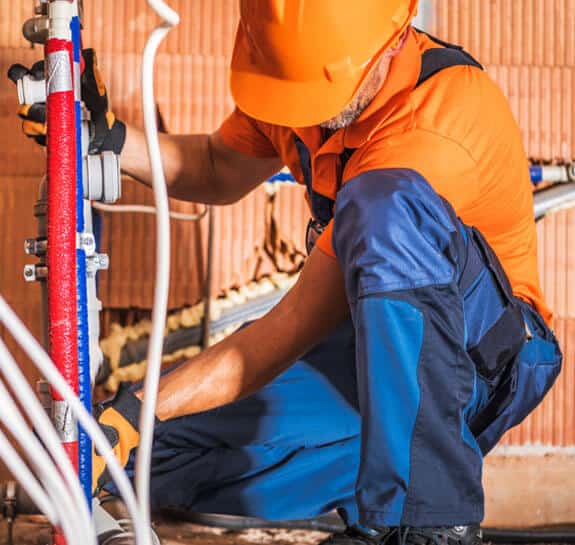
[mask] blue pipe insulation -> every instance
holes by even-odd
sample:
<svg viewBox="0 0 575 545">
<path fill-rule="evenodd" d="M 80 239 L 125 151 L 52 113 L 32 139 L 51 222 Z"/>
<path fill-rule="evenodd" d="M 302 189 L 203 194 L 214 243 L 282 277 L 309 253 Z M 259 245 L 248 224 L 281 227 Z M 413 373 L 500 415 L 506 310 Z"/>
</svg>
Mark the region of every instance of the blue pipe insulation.
<svg viewBox="0 0 575 545">
<path fill-rule="evenodd" d="M 78 395 L 87 410 L 91 413 L 91 391 L 90 368 L 90 345 L 87 302 L 87 290 L 86 257 L 84 250 L 77 249 L 77 279 L 78 301 Z M 92 446 L 90 437 L 79 424 L 78 449 L 78 470 L 80 482 L 89 505 L 91 507 L 92 491 Z"/>
<path fill-rule="evenodd" d="M 547 165 L 545 166 L 535 165 L 530 166 L 530 172 L 532 183 L 536 186 L 542 182 L 566 182 L 573 181 L 571 171 L 572 173 L 573 165 Z"/>
<path fill-rule="evenodd" d="M 90 345 L 87 294 L 86 258 L 84 250 L 78 249 L 76 253 L 77 259 L 77 290 L 78 314 L 77 318 L 78 328 L 78 391 L 79 397 L 87 410 L 91 413 Z M 76 99 L 75 103 L 76 131 L 76 159 L 77 181 L 76 199 L 77 219 L 77 232 L 82 233 L 85 228 L 83 189 L 82 130 L 80 84 L 79 79 L 80 73 L 81 51 L 81 27 L 80 20 L 77 16 L 72 19 L 71 26 L 75 75 Z M 79 478 L 89 506 L 91 509 L 92 491 L 92 447 L 91 440 L 87 433 L 79 425 L 78 450 L 79 454 L 78 461 Z"/>
<path fill-rule="evenodd" d="M 533 166 L 530 166 L 530 172 L 531 180 L 534 185 L 536 185 L 543 181 L 543 168 L 540 166 L 531 165 Z"/>
</svg>

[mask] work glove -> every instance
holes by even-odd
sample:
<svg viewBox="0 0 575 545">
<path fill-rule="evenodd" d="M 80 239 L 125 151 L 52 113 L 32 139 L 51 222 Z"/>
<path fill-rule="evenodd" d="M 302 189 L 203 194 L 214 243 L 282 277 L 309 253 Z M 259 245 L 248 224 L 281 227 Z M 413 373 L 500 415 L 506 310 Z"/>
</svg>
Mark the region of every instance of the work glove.
<svg viewBox="0 0 575 545">
<path fill-rule="evenodd" d="M 97 421 L 112 447 L 115 455 L 122 467 L 126 467 L 132 450 L 138 447 L 140 439 L 140 435 L 138 427 L 142 403 L 127 386 L 122 386 L 114 398 L 109 402 L 103 404 L 98 407 Z M 93 494 L 97 495 L 104 485 L 112 481 L 108 472 L 104 458 L 94 448 L 92 463 Z"/>
<path fill-rule="evenodd" d="M 23 131 L 28 137 L 33 138 L 38 144 L 46 146 L 46 110 L 44 102 L 39 102 L 32 104 L 25 104 L 18 107 L 18 114 L 23 120 Z M 8 72 L 8 76 L 14 83 L 28 75 L 34 82 L 44 82 L 44 61 L 39 61 L 29 69 L 19 64 L 12 65 Z"/>
<path fill-rule="evenodd" d="M 109 108 L 109 103 L 105 86 L 98 68 L 96 55 L 93 49 L 83 49 L 82 54 L 84 61 L 84 69 L 81 76 L 82 92 L 82 99 L 90 112 L 93 126 L 88 153 L 95 154 L 105 151 L 111 151 L 120 155 L 125 142 L 126 128 L 124 123 L 116 119 L 114 114 Z"/>
<path fill-rule="evenodd" d="M 91 115 L 89 154 L 97 154 L 103 151 L 112 151 L 116 154 L 120 154 L 124 145 L 126 133 L 126 127 L 121 121 L 117 120 L 110 109 L 106 89 L 97 65 L 97 58 L 93 49 L 83 49 L 82 53 L 83 61 L 83 69 L 81 77 L 81 85 L 82 99 Z M 46 125 L 46 107 L 44 102 L 37 102 L 31 105 L 21 105 L 17 113 L 23 120 L 23 130 L 26 135 L 33 138 L 41 145 L 45 145 Z M 19 64 L 11 66 L 8 72 L 8 76 L 15 84 L 20 79 L 28 75 L 35 81 L 44 80 L 44 61 L 39 61 L 29 69 Z"/>
</svg>

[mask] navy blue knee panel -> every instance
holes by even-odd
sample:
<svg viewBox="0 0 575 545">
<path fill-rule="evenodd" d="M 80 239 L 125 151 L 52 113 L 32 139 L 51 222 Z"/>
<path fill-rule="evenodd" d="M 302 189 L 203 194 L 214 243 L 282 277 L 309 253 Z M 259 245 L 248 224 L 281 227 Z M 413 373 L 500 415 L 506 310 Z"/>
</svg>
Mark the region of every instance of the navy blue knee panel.
<svg viewBox="0 0 575 545">
<path fill-rule="evenodd" d="M 443 526 L 479 522 L 484 514 L 481 481 L 481 453 L 473 437 L 466 428 L 464 414 L 474 390 L 475 368 L 465 349 L 466 333 L 463 304 L 457 281 L 465 259 L 465 243 L 460 224 L 450 207 L 417 172 L 403 169 L 370 171 L 348 182 L 339 192 L 336 204 L 333 246 L 342 267 L 356 331 L 356 360 L 360 409 L 362 417 L 362 449 L 357 487 L 357 499 L 363 523 L 369 525 Z"/>
</svg>

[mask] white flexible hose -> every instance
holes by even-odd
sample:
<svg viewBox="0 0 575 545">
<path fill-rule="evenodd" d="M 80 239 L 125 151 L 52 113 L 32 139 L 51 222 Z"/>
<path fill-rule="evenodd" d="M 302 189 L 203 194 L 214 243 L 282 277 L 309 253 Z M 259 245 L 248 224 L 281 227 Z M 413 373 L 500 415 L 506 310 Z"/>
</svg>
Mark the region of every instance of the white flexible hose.
<svg viewBox="0 0 575 545">
<path fill-rule="evenodd" d="M 31 448 L 23 439 L 23 436 L 33 433 L 26 427 L 19 426 L 15 435 L 13 427 L 9 428 L 15 441 L 25 451 L 36 471 L 49 498 L 50 505 L 56 512 L 56 517 L 59 522 L 58 526 L 61 527 L 69 543 L 85 542 L 95 545 L 96 543 L 93 529 L 86 525 L 63 482 L 56 467 L 42 447 L 38 451 L 37 446 Z M 38 459 L 44 456 L 45 460 L 43 464 L 39 464 Z M 6 423 L 4 416 L 1 420 Z"/>
<path fill-rule="evenodd" d="M 119 213 L 142 213 L 155 215 L 157 211 L 155 207 L 146 205 L 134 204 L 125 204 L 121 205 L 117 204 L 108 204 L 97 202 L 93 202 L 92 207 L 102 212 Z M 204 206 L 203 210 L 197 214 L 193 214 L 171 211 L 169 213 L 170 217 L 175 220 L 184 221 L 196 222 L 205 217 L 208 211 L 208 207 Z"/>
<path fill-rule="evenodd" d="M 59 525 L 60 522 L 54 505 L 26 464 L 7 438 L 4 433 L 0 430 L 0 458 L 10 471 L 14 477 L 20 484 L 37 507 L 48 519 L 53 526 Z"/>
<path fill-rule="evenodd" d="M 168 199 L 157 128 L 156 105 L 154 95 L 154 61 L 159 46 L 171 28 L 180 23 L 178 14 L 161 0 L 148 0 L 148 5 L 164 20 L 151 34 L 144 49 L 142 65 L 142 103 L 146 138 L 152 174 L 155 203 L 157 217 L 156 276 L 152 320 L 152 326 L 147 357 L 148 364 L 144 390 L 144 399 L 139 423 L 140 441 L 136 461 L 135 483 L 143 523 L 147 529 L 151 527 L 150 504 L 150 490 L 151 452 L 152 448 L 158 387 L 160 375 L 164 327 L 167 310 L 170 264 L 170 220 Z M 146 545 L 150 542 L 151 536 L 148 530 Z"/>
<path fill-rule="evenodd" d="M 132 487 L 128 478 L 117 460 L 109 443 L 98 424 L 63 378 L 45 351 L 4 299 L 0 295 L 0 322 L 3 323 L 30 358 L 33 363 L 60 395 L 68 404 L 72 412 L 86 432 L 92 439 L 95 446 L 106 462 L 107 468 L 126 504 L 128 510 L 133 520 L 138 545 L 149 545 L 150 534 L 144 525 Z M 9 362 L 3 362 L 2 369 L 6 376 L 10 375 L 10 382 L 18 390 L 18 384 L 26 383 L 26 380 L 17 366 L 12 367 Z"/>
<path fill-rule="evenodd" d="M 0 383 L 0 419 L 17 442 L 24 447 L 27 456 L 44 482 L 49 495 L 55 495 L 57 511 L 62 507 L 65 516 L 73 517 L 74 524 L 82 525 L 79 530 L 95 544 L 95 535 L 92 528 L 92 521 L 84 495 L 74 469 L 51 422 L 3 341 L 0 339 L 0 361 L 2 361 L 2 373 L 12 386 L 37 433 L 44 443 L 44 446 L 33 434 L 1 380 Z M 62 526 L 67 522 L 60 519 Z"/>
<path fill-rule="evenodd" d="M 85 535 L 89 543 L 95 544 L 95 539 L 88 540 L 91 534 L 90 520 L 83 517 L 81 512 L 76 505 L 57 468 L 40 443 L 34 437 L 5 388 L 0 388 L 0 400 L 3 408 L 0 419 L 12 436 L 15 442 L 23 448 L 50 499 L 64 533 L 77 539 Z M 23 392 L 18 394 L 24 397 Z"/>
</svg>

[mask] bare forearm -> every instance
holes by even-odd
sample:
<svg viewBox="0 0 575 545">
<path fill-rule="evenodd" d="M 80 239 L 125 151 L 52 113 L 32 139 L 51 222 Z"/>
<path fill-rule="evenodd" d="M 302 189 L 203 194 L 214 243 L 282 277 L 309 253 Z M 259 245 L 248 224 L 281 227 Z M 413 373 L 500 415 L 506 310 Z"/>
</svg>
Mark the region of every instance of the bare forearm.
<svg viewBox="0 0 575 545">
<path fill-rule="evenodd" d="M 181 200 L 199 202 L 210 204 L 228 204 L 238 200 L 282 166 L 279 159 L 258 159 L 244 156 L 226 147 L 216 133 L 183 135 L 160 134 L 160 145 L 169 197 Z M 132 126 L 128 126 L 126 139 L 121 160 L 123 171 L 137 180 L 149 186 L 153 185 L 144 132 Z"/>
<path fill-rule="evenodd" d="M 213 179 L 213 170 L 209 160 L 208 135 L 204 134 L 190 135 L 174 135 L 160 134 L 160 144 L 165 175 L 169 195 L 174 198 L 212 203 L 216 202 L 218 191 Z M 152 176 L 147 151 L 147 147 L 144 132 L 129 125 L 121 160 L 123 171 L 137 180 L 149 186 L 152 186 Z"/>
<path fill-rule="evenodd" d="M 162 420 L 204 411 L 235 401 L 249 395 L 268 383 L 308 350 L 345 318 L 348 308 L 339 269 L 334 272 L 336 282 L 328 283 L 317 264 L 303 271 L 298 282 L 279 304 L 266 316 L 234 334 L 161 379 L 156 416 Z"/>
<path fill-rule="evenodd" d="M 238 400 L 256 391 L 276 376 L 306 350 L 301 338 L 293 339 L 291 344 L 285 337 L 272 333 L 264 338 L 255 339 L 256 331 L 262 327 L 274 327 L 269 322 L 275 322 L 274 316 L 263 318 L 261 323 L 257 322 L 241 330 L 232 336 L 207 350 L 172 373 L 168 374 L 161 382 L 156 415 L 162 420 L 204 411 Z"/>
</svg>

